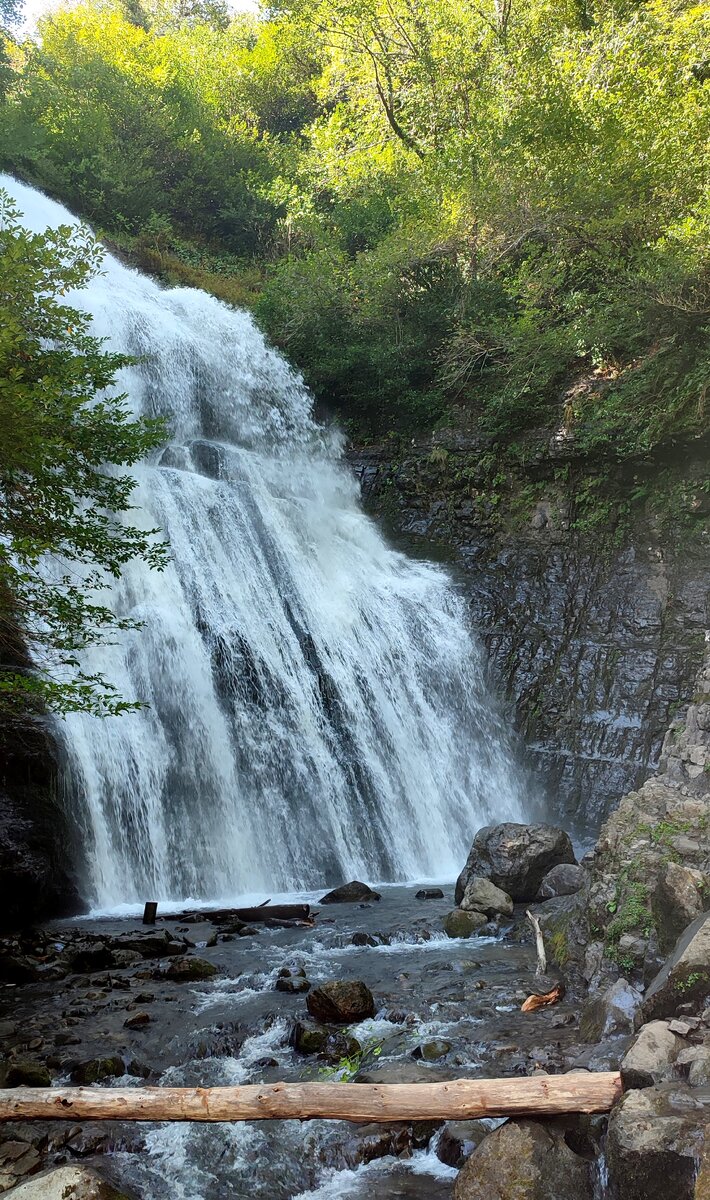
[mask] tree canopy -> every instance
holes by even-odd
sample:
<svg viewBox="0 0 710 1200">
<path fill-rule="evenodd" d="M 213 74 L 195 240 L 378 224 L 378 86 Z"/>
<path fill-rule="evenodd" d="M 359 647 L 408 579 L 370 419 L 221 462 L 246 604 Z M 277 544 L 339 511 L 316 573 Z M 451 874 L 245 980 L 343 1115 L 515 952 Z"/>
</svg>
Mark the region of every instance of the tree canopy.
<svg viewBox="0 0 710 1200">
<path fill-rule="evenodd" d="M 56 13 L 42 21 L 38 40 L 13 47 L 0 147 L 5 163 L 73 205 L 141 263 L 171 279 L 204 285 L 229 301 L 251 304 L 271 337 L 301 366 L 318 396 L 360 431 L 430 428 L 460 413 L 508 448 L 564 411 L 575 424 L 580 448 L 620 457 L 646 452 L 672 438 L 695 437 L 706 425 L 708 285 L 708 10 L 687 0 L 517 0 L 278 0 L 257 16 L 230 16 L 218 0 L 107 0 Z"/>
</svg>

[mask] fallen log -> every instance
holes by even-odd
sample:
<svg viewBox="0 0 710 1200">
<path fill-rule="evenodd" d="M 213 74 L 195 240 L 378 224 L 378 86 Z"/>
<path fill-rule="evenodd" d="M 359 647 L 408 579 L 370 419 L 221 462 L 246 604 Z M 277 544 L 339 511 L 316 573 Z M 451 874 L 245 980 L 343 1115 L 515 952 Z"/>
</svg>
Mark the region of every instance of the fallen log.
<svg viewBox="0 0 710 1200">
<path fill-rule="evenodd" d="M 249 924 L 264 922 L 271 919 L 293 921 L 312 921 L 310 904 L 270 904 L 268 901 L 259 906 L 240 908 L 226 908 L 210 910 L 191 910 L 187 912 L 163 913 L 163 919 L 180 920 L 190 923 L 210 922 L 217 925 L 240 921 Z"/>
<path fill-rule="evenodd" d="M 0 1121 L 59 1119 L 75 1121 L 94 1120 L 229 1122 L 245 1120 L 327 1118 L 359 1122 L 382 1122 L 420 1120 L 463 1120 L 486 1117 L 543 1114 L 608 1112 L 621 1094 L 621 1079 L 618 1071 L 502 1079 L 460 1080 L 428 1084 L 281 1083 L 230 1087 L 190 1088 L 92 1088 L 88 1087 L 16 1088 L 0 1090 Z"/>
</svg>

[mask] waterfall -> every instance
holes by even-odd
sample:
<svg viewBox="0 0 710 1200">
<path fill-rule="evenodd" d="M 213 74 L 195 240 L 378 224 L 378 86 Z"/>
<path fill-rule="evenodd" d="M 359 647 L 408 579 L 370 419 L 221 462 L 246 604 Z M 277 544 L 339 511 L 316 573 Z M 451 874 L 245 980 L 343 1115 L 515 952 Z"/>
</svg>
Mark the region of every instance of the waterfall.
<svg viewBox="0 0 710 1200">
<path fill-rule="evenodd" d="M 467 624 L 465 604 L 446 571 L 393 550 L 361 510 L 356 482 L 341 461 L 341 437 L 313 421 L 311 395 L 284 359 L 268 346 L 251 317 L 195 289 L 165 288 L 107 256 L 103 273 L 68 301 L 90 313 L 94 331 L 111 349 L 141 358 L 141 363 L 121 371 L 117 383 L 135 412 L 166 417 L 170 444 L 135 469 L 134 520 L 166 531 L 171 562 L 162 574 L 134 561 L 110 588 L 110 606 L 145 623 L 113 645 L 89 647 L 83 655 L 83 669 L 104 674 L 126 698 L 144 700 L 146 708 L 113 719 L 73 714 L 58 723 L 68 758 L 69 802 L 81 825 L 88 867 L 87 900 L 102 907 L 151 898 L 221 897 L 313 887 L 357 876 L 376 881 L 452 876 L 462 866 L 474 830 L 487 821 L 521 817 L 523 788 L 506 731 L 485 683 L 483 659 Z M 31 229 L 77 223 L 66 209 L 9 177 L 0 177 Z"/>
</svg>

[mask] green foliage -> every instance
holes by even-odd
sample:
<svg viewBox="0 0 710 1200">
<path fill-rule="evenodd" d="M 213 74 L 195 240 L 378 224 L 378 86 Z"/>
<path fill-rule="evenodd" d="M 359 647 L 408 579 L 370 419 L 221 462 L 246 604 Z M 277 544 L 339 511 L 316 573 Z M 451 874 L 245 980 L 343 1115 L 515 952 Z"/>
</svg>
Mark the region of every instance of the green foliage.
<svg viewBox="0 0 710 1200">
<path fill-rule="evenodd" d="M 9 197 L 0 190 L 0 407 L 3 425 L 0 484 L 0 711 L 47 708 L 58 711 L 83 710 L 99 714 L 119 712 L 132 705 L 101 678 L 80 673 L 76 656 L 82 647 L 134 626 L 134 622 L 114 615 L 100 596 L 109 577 L 118 577 L 126 562 L 138 555 L 158 569 L 165 563 L 165 548 L 155 534 L 123 522 L 121 514 L 131 510 L 132 477 L 119 469 L 133 464 L 159 443 L 164 432 L 159 422 L 133 418 L 114 386 L 115 372 L 130 360 L 105 351 L 89 330 L 89 317 L 62 301 L 67 290 L 80 288 L 100 269 L 101 251 L 89 232 L 65 227 L 39 235 L 26 232 Z M 32 670 L 24 656 L 27 646 L 32 653 Z"/>
<path fill-rule="evenodd" d="M 568 440 L 582 459 L 642 458 L 673 441 L 690 441 L 706 432 L 710 336 L 710 207 L 706 190 L 709 136 L 708 9 L 685 0 L 594 0 L 459 3 L 451 0 L 278 0 L 257 18 L 242 14 L 230 20 L 221 0 L 98 0 L 44 19 L 40 42 L 13 48 L 0 145 L 5 163 L 60 195 L 166 279 L 206 286 L 229 302 L 252 305 L 270 336 L 299 364 L 319 398 L 362 432 L 427 429 L 463 411 L 467 424 L 522 458 L 536 429 Z M 614 500 L 587 492 L 578 505 L 577 526 L 582 533 L 608 520 Z"/>
<path fill-rule="evenodd" d="M 359 1052 L 342 1058 L 335 1065 L 319 1070 L 320 1079 L 337 1082 L 352 1082 L 361 1070 L 376 1061 L 382 1052 L 382 1044 L 373 1039 L 363 1044 Z"/>
<path fill-rule="evenodd" d="M 654 921 L 648 904 L 649 891 L 647 885 L 635 878 L 639 865 L 632 861 L 622 872 L 617 886 L 615 898 L 607 907 L 614 919 L 607 925 L 605 940 L 607 956 L 625 970 L 631 970 L 635 964 L 633 959 L 620 950 L 619 941 L 625 933 L 637 932 L 648 938 L 653 931 Z"/>
</svg>

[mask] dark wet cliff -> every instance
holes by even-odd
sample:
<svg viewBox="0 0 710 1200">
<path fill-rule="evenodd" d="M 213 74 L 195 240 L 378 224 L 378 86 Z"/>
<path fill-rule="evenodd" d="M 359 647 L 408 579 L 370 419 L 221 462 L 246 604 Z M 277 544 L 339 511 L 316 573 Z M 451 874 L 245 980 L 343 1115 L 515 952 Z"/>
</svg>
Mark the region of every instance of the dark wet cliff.
<svg viewBox="0 0 710 1200">
<path fill-rule="evenodd" d="M 658 762 L 665 732 L 676 708 L 689 700 L 710 620 L 710 545 L 706 455 L 699 452 L 678 454 L 672 462 L 643 464 L 628 475 L 596 480 L 553 454 L 538 452 L 526 474 L 492 476 L 485 463 L 485 447 L 459 436 L 441 435 L 425 442 L 351 449 L 350 460 L 360 480 L 365 503 L 393 535 L 412 548 L 436 545 L 460 576 L 500 686 L 510 701 L 531 761 L 543 778 L 554 817 L 585 840 L 591 839 L 620 796 L 642 782 Z"/>
</svg>

